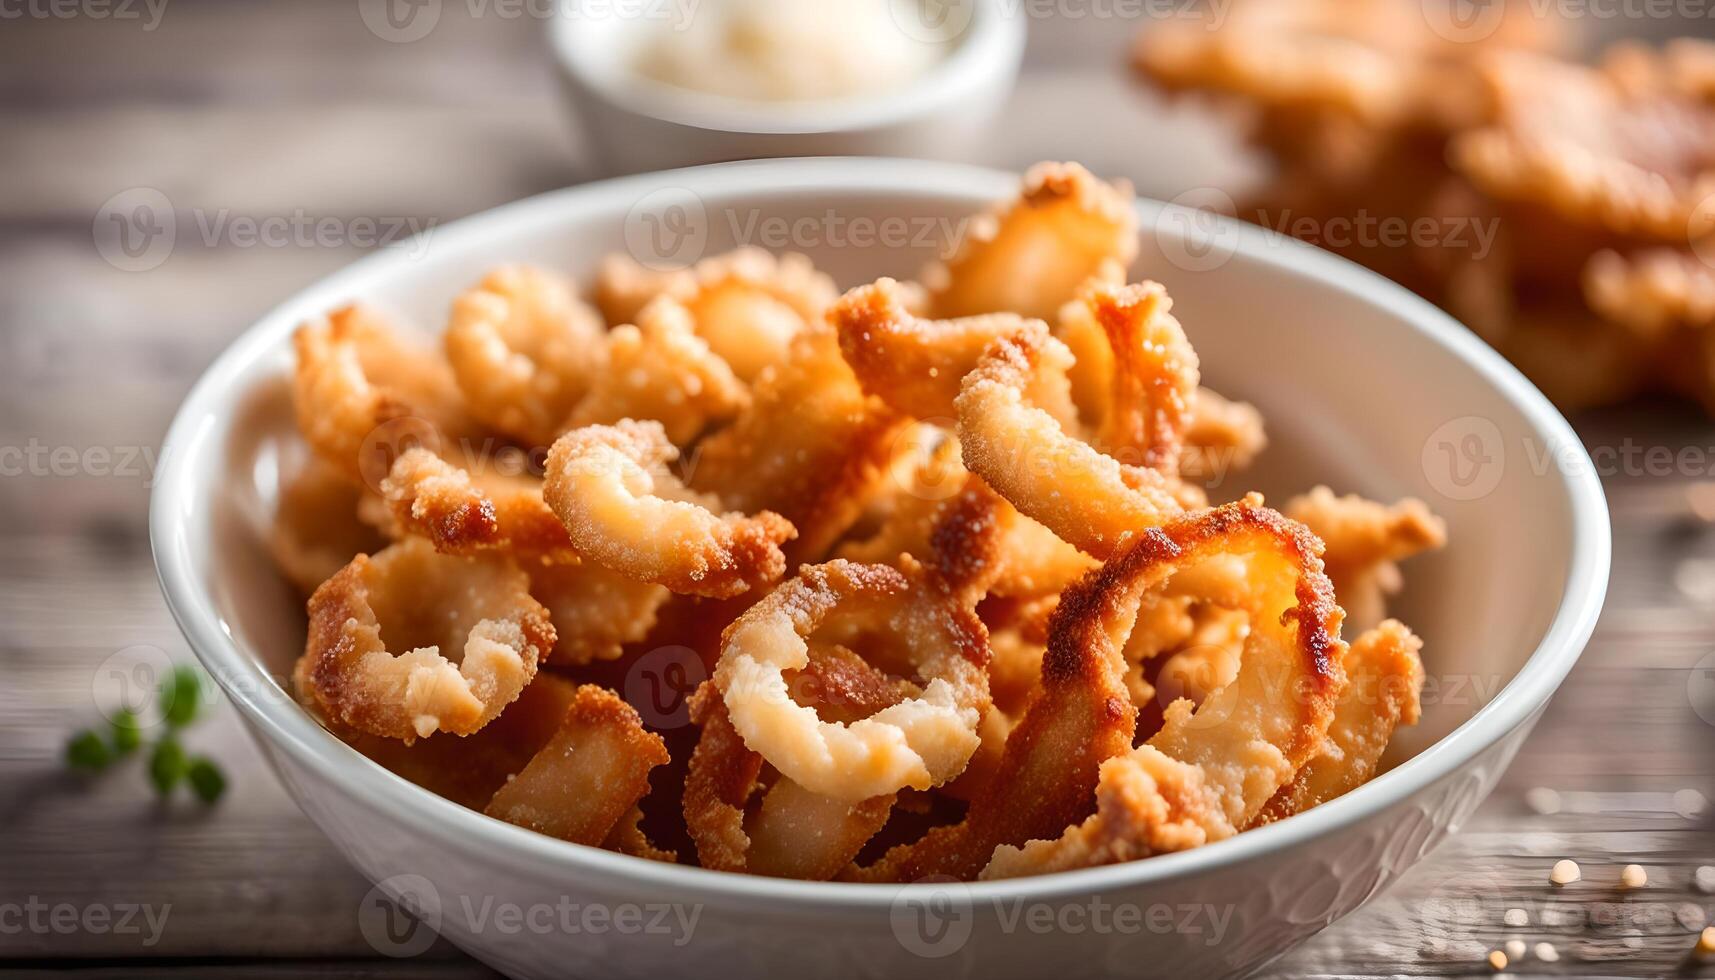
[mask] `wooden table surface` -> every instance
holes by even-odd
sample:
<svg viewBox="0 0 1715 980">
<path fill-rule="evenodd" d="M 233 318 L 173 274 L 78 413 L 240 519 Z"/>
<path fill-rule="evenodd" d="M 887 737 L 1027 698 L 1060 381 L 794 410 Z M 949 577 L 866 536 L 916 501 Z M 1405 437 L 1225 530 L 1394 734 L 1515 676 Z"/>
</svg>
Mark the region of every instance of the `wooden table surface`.
<svg viewBox="0 0 1715 980">
<path fill-rule="evenodd" d="M 144 520 L 155 446 L 188 384 L 241 329 L 284 296 L 363 252 L 357 244 L 249 244 L 230 228 L 271 217 L 444 221 L 587 177 L 543 55 L 538 21 L 450 1 L 429 38 L 390 44 L 367 31 L 355 3 L 174 0 L 164 8 L 126 0 L 113 9 L 85 1 L 61 18 L 42 4 L 0 25 L 0 475 L 0 968 L 67 968 L 108 976 L 487 975 L 488 971 L 443 942 L 409 962 L 381 959 L 360 934 L 356 910 L 369 886 L 295 808 L 241 730 L 233 707 L 219 703 L 187 741 L 222 762 L 233 784 L 218 808 L 159 803 L 136 767 L 92 781 L 65 775 L 60 753 L 69 730 L 95 721 L 106 666 L 150 646 L 177 660 L 190 657 L 156 590 Z M 1512 938 L 1555 941 L 1560 962 L 1525 961 L 1516 971 L 1635 976 L 1698 972 L 1685 958 L 1715 899 L 1691 885 L 1695 868 L 1715 862 L 1709 798 L 1715 795 L 1715 705 L 1700 719 L 1689 691 L 1715 667 L 1715 535 L 1689 516 L 1686 489 L 1712 476 L 1704 463 L 1670 472 L 1605 472 L 1616 534 L 1610 602 L 1593 643 L 1495 794 L 1463 831 L 1379 899 L 1275 964 L 1278 976 L 1486 975 L 1485 952 Z M 1231 165 L 1231 154 L 1129 84 L 1117 64 L 1130 24 L 1037 22 L 1023 80 L 992 145 L 971 148 L 972 158 L 1017 168 L 1039 158 L 1077 158 L 1164 196 Z M 144 273 L 118 270 L 95 247 L 96 216 L 113 196 L 137 188 L 158 189 L 180 213 L 199 216 L 162 264 Z M 1684 408 L 1657 404 L 1574 420 L 1591 447 L 1694 447 L 1715 459 L 1715 424 Z M 28 905 L 168 909 L 160 925 L 11 928 Z M 1585 881 L 1551 895 L 1548 867 L 1566 855 L 1583 863 Z M 1622 896 L 1613 885 L 1625 862 L 1648 869 L 1648 888 Z M 1537 786 L 1558 792 L 1560 813 L 1535 813 L 1525 798 Z M 1509 908 L 1526 909 L 1529 926 L 1506 926 Z"/>
</svg>

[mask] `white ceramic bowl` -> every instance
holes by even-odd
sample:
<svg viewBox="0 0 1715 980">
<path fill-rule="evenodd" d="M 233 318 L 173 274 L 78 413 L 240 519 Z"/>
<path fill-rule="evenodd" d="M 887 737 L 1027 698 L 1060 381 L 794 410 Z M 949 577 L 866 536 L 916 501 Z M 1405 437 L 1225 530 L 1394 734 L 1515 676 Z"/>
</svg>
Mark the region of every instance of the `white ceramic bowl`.
<svg viewBox="0 0 1715 980">
<path fill-rule="evenodd" d="M 1009 93 L 1018 73 L 1026 36 L 1026 18 L 1005 0 L 928 1 L 932 8 L 952 18 L 950 52 L 939 63 L 901 89 L 879 95 L 787 104 L 754 103 L 694 93 L 643 77 L 630 67 L 640 41 L 649 31 L 673 29 L 672 14 L 682 4 L 665 0 L 626 3 L 621 0 L 563 0 L 562 12 L 549 24 L 549 43 L 558 73 L 594 164 L 607 176 L 743 159 L 815 155 L 859 155 L 949 159 L 965 154 L 980 139 Z M 612 15 L 627 6 L 650 14 Z M 692 0 L 688 16 L 701 16 Z"/>
<path fill-rule="evenodd" d="M 168 436 L 150 523 L 166 598 L 203 664 L 228 694 L 301 807 L 387 896 L 403 897 L 457 945 L 513 975 L 684 975 L 1069 976 L 1119 971 L 1208 977 L 1253 969 L 1365 902 L 1457 828 L 1487 794 L 1582 649 L 1604 600 L 1610 535 L 1602 491 L 1577 438 L 1535 389 L 1474 336 L 1417 297 L 1341 259 L 1247 226 L 1199 221 L 1145 201 L 1138 273 L 1166 283 L 1214 387 L 1264 409 L 1274 442 L 1259 465 L 1224 489 L 1259 487 L 1275 497 L 1318 481 L 1384 498 L 1418 494 L 1449 520 L 1451 545 L 1412 563 L 1399 613 L 1426 636 L 1429 679 L 1423 723 L 1400 736 L 1397 765 L 1357 791 L 1297 817 L 1194 851 L 1111 867 L 996 883 L 881 886 L 784 881 L 657 864 L 538 836 L 455 805 L 387 773 L 322 730 L 282 690 L 302 640 L 302 607 L 272 571 L 257 534 L 271 507 L 274 457 L 296 443 L 280 403 L 294 326 L 355 297 L 383 303 L 435 325 L 453 293 L 496 262 L 524 259 L 576 271 L 659 225 L 656 207 L 702 208 L 706 235 L 677 251 L 683 259 L 730 246 L 740 229 L 795 227 L 793 242 L 844 284 L 913 271 L 938 245 L 936 229 L 1016 190 L 1016 177 L 968 167 L 905 161 L 820 159 L 743 163 L 592 184 L 516 203 L 437 231 L 420 256 L 403 249 L 369 257 L 297 295 L 246 332 L 195 385 Z M 896 219 L 912 239 L 853 242 L 858 219 Z M 379 950 L 399 953 L 413 937 L 363 921 Z M 558 921 L 560 903 L 614 912 L 613 921 Z"/>
</svg>

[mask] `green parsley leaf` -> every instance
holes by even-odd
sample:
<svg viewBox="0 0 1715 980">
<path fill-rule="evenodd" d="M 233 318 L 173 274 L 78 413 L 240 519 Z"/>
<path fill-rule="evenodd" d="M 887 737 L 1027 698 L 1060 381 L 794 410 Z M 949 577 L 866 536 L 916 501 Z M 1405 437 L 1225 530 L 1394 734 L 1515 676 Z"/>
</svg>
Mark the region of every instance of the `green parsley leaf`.
<svg viewBox="0 0 1715 980">
<path fill-rule="evenodd" d="M 191 788 L 203 803 L 212 804 L 218 800 L 226 788 L 226 780 L 222 772 L 214 762 L 206 757 L 197 757 L 190 762 L 187 774 Z"/>
<path fill-rule="evenodd" d="M 110 722 L 110 740 L 113 753 L 117 756 L 129 755 L 142 745 L 142 733 L 138 715 L 129 709 L 123 709 L 114 715 Z"/>
<path fill-rule="evenodd" d="M 158 697 L 163 718 L 169 727 L 176 729 L 184 727 L 193 721 L 200 707 L 201 683 L 199 670 L 194 665 L 180 665 L 161 683 Z"/>
<path fill-rule="evenodd" d="M 166 797 L 185 776 L 188 768 L 186 755 L 181 745 L 172 736 L 166 736 L 156 744 L 149 760 L 149 778 L 159 794 Z"/>
<path fill-rule="evenodd" d="M 104 768 L 112 761 L 107 745 L 95 731 L 86 729 L 78 732 L 69 740 L 66 750 L 67 764 L 73 768 L 89 771 L 98 771 Z"/>
</svg>

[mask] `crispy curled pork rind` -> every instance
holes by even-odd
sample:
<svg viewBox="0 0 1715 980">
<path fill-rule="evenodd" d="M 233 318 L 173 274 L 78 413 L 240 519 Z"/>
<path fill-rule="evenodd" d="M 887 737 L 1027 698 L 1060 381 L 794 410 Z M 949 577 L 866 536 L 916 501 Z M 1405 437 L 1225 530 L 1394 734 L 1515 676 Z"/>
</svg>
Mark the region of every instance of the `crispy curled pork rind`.
<svg viewBox="0 0 1715 980">
<path fill-rule="evenodd" d="M 601 846 L 605 849 L 644 859 L 670 864 L 678 863 L 678 852 L 657 847 L 646 835 L 640 826 L 643 815 L 641 807 L 634 807 L 617 822 Z"/>
<path fill-rule="evenodd" d="M 1458 134 L 1449 150 L 1452 164 L 1485 194 L 1504 202 L 1533 206 L 1568 228 L 1644 242 L 1683 242 L 1692 227 L 1715 227 L 1715 211 L 1708 199 L 1715 191 L 1715 109 L 1668 91 L 1630 91 L 1595 69 L 1515 54 L 1489 62 L 1485 76 L 1496 108 L 1495 124 Z"/>
<path fill-rule="evenodd" d="M 552 659 L 556 665 L 575 666 L 619 658 L 625 644 L 642 642 L 656 623 L 659 611 L 673 594 L 666 587 L 636 580 L 590 560 L 574 564 L 525 562 L 532 596 L 547 609 L 557 636 Z"/>
<path fill-rule="evenodd" d="M 1098 284 L 1086 290 L 1081 299 L 1106 338 L 1112 369 L 1108 384 L 1101 386 L 1108 393 L 1094 442 L 1123 461 L 1176 476 L 1197 397 L 1199 377 L 1198 359 L 1178 321 L 1169 312 L 1171 301 L 1160 284 L 1147 281 L 1137 285 L 1121 286 Z"/>
<path fill-rule="evenodd" d="M 944 264 L 926 269 L 923 278 L 929 290 L 929 315 L 936 318 L 960 318 L 1004 311 L 1030 318 L 1049 320 L 1089 277 L 1114 264 L 1128 266 L 1137 253 L 1137 230 L 1131 187 L 1123 182 L 1105 183 L 1074 163 L 1040 163 L 1026 172 L 1020 198 L 994 211 L 973 218 L 965 228 L 956 253 Z"/>
<path fill-rule="evenodd" d="M 777 256 L 760 249 L 747 247 L 706 259 L 687 270 L 653 271 L 624 256 L 608 256 L 598 270 L 596 297 L 610 324 L 632 323 L 649 302 L 664 295 L 685 305 L 698 333 L 744 382 L 754 382 L 765 367 L 786 361 L 796 335 L 821 324 L 823 315 L 836 294 L 831 279 L 814 269 L 808 258 L 794 253 Z"/>
<path fill-rule="evenodd" d="M 528 594 L 528 577 L 507 559 L 466 559 L 439 554 L 423 539 L 407 538 L 372 556 L 359 555 L 318 589 L 309 602 L 309 636 L 298 677 L 323 712 L 343 725 L 376 735 L 409 740 L 443 731 L 465 736 L 479 730 L 518 697 L 556 641 L 547 611 Z"/>
<path fill-rule="evenodd" d="M 1396 727 L 1416 724 L 1420 713 L 1420 695 L 1425 673 L 1419 656 L 1423 642 L 1397 620 L 1389 620 L 1359 636 L 1352 644 L 1345 661 L 1347 679 L 1321 750 L 1301 767 L 1293 780 L 1281 788 L 1252 822 L 1253 826 L 1282 819 L 1342 795 L 1369 780 L 1375 773 Z"/>
<path fill-rule="evenodd" d="M 578 299 L 566 281 L 541 269 L 512 265 L 492 271 L 480 284 L 455 298 L 444 340 L 448 359 L 472 412 L 496 429 L 534 446 L 546 445 L 563 430 L 565 420 L 603 368 L 605 357 L 605 330 L 596 312 Z"/>
<path fill-rule="evenodd" d="M 689 268 L 655 269 L 642 265 L 630 256 L 615 253 L 605 256 L 598 264 L 591 296 L 610 328 L 636 323 L 642 309 L 655 299 L 664 296 L 682 302 L 696 289 L 696 278 Z"/>
<path fill-rule="evenodd" d="M 1229 96 L 1270 113 L 1304 117 L 1335 116 L 1368 129 L 1453 126 L 1480 111 L 1480 100 L 1468 74 L 1457 69 L 1479 54 L 1499 48 L 1545 48 L 1561 41 L 1552 19 L 1538 15 L 1525 0 L 1508 0 L 1485 11 L 1485 20 L 1468 34 L 1453 4 L 1442 0 L 1413 4 L 1372 3 L 1367 0 L 1276 0 L 1221 11 L 1224 23 L 1175 18 L 1139 33 L 1133 51 L 1134 67 L 1168 91 L 1203 91 Z"/>
<path fill-rule="evenodd" d="M 496 792 L 483 811 L 490 816 L 566 841 L 594 846 L 602 844 L 648 790 L 648 771 L 669 761 L 662 737 L 644 730 L 637 712 L 621 698 L 596 684 L 578 687 L 576 696 L 558 731 L 515 776 Z"/>
<path fill-rule="evenodd" d="M 778 776 L 762 793 L 760 803 L 747 816 L 747 808 L 762 786 L 764 757 L 750 750 L 734 728 L 717 686 L 706 683 L 692 699 L 692 717 L 703 729 L 687 774 L 684 803 L 686 821 L 702 867 L 815 880 L 828 880 L 846 866 L 887 820 L 896 798 L 891 793 L 856 802 L 834 799 L 808 790 L 786 776 Z M 809 649 L 807 665 L 792 676 L 788 686 L 795 699 L 828 720 L 851 723 L 883 711 L 918 693 L 913 684 L 892 678 L 843 647 L 818 645 Z"/>
<path fill-rule="evenodd" d="M 716 356 L 694 330 L 688 310 L 665 296 L 652 302 L 639 313 L 636 325 L 622 324 L 608 334 L 607 363 L 567 421 L 566 429 L 595 424 L 614 424 L 623 419 L 652 419 L 661 423 L 670 442 L 686 446 L 711 425 L 731 419 L 749 403 L 749 393 L 724 360 Z"/>
<path fill-rule="evenodd" d="M 458 438 L 474 431 L 447 366 L 431 352 L 409 343 L 374 309 L 351 305 L 303 325 L 294 335 L 296 362 L 292 393 L 298 428 L 312 449 L 324 460 L 373 487 L 385 476 L 400 445 L 423 442 L 432 443 Z"/>
<path fill-rule="evenodd" d="M 424 448 L 411 448 L 398 456 L 380 488 L 397 527 L 426 538 L 442 553 L 468 555 L 497 551 L 554 562 L 575 562 L 578 557 L 567 530 L 543 499 L 543 481 L 527 471 L 525 460 L 501 455 L 465 454 L 462 467 Z"/>
<path fill-rule="evenodd" d="M 872 536 L 844 544 L 835 555 L 856 562 L 893 563 L 903 554 L 929 566 L 947 590 L 973 607 L 989 593 L 1018 600 L 1054 595 L 1088 571 L 1096 562 L 1017 510 L 963 467 L 956 438 L 944 438 L 920 460 L 917 470 L 903 475 L 904 490 Z M 957 488 L 949 495 L 942 487 L 949 485 Z"/>
<path fill-rule="evenodd" d="M 717 515 L 701 502 L 683 499 L 684 489 L 664 468 L 677 454 L 659 423 L 625 420 L 613 426 L 588 426 L 565 434 L 548 451 L 543 498 L 563 522 L 580 555 L 643 582 L 660 584 L 678 593 L 722 598 L 735 596 L 780 578 L 786 563 L 779 545 L 795 536 L 791 522 L 767 510 L 753 516 L 735 512 Z"/>
<path fill-rule="evenodd" d="M 1674 328 L 1688 327 L 1700 330 L 1715 321 L 1715 267 L 1694 252 L 1663 248 L 1623 255 L 1608 249 L 1593 255 L 1582 271 L 1583 297 L 1603 319 L 1627 328 L 1644 341 L 1663 340 Z"/>
<path fill-rule="evenodd" d="M 308 661 L 301 661 L 295 680 L 299 703 L 336 736 L 379 765 L 409 781 L 468 808 L 480 811 L 511 776 L 521 770 L 560 728 L 575 698 L 577 686 L 550 672 L 539 673 L 498 717 L 473 735 L 463 736 L 443 732 L 409 742 L 370 734 L 340 724 L 323 711 L 313 696 L 306 676 Z"/>
<path fill-rule="evenodd" d="M 908 290 L 893 279 L 885 278 L 849 291 L 833 306 L 829 317 L 838 330 L 841 351 L 865 389 L 899 412 L 922 419 L 951 419 L 961 381 L 996 339 L 1019 332 L 1026 320 L 1014 313 L 998 312 L 955 319 L 929 320 L 910 312 Z M 1033 392 L 1039 402 L 1052 404 L 1057 418 L 1072 420 L 1069 385 L 1062 374 L 1038 378 L 1040 391 Z"/>
<path fill-rule="evenodd" d="M 696 289 L 685 301 L 699 333 L 740 378 L 753 383 L 765 368 L 782 363 L 788 358 L 795 338 L 807 329 L 820 327 L 826 309 L 837 294 L 830 279 L 816 270 L 805 256 L 790 253 L 778 257 L 761 249 L 745 248 L 699 263 L 694 269 Z"/>
<path fill-rule="evenodd" d="M 1146 816 L 1143 829 L 1165 831 L 1174 820 L 1189 819 L 1203 834 L 1244 825 L 1318 748 L 1331 718 L 1341 679 L 1340 612 L 1317 556 L 1319 544 L 1303 527 L 1248 499 L 1144 529 L 1124 542 L 1103 567 L 1064 593 L 1051 622 L 1040 693 L 1008 738 L 999 770 L 960 823 L 934 829 L 917 842 L 900 846 L 852 877 L 877 880 L 914 880 L 933 873 L 969 879 L 994 860 L 993 876 L 1016 874 L 1039 865 L 1072 866 L 1144 856 L 1165 837 L 1139 834 L 1098 812 L 1085 823 L 1104 763 L 1128 765 L 1136 714 L 1124 682 L 1126 665 L 1122 650 L 1141 599 L 1169 584 L 1177 572 L 1221 555 L 1243 554 L 1249 567 L 1247 603 L 1252 625 L 1240 671 L 1233 682 L 1194 710 L 1188 700 L 1169 706 L 1165 723 L 1141 751 L 1145 762 L 1165 758 L 1181 775 L 1166 800 L 1194 802 L 1193 813 L 1172 805 Z M 1020 856 L 1011 850 L 1034 838 L 1049 841 L 1030 845 Z"/>
<path fill-rule="evenodd" d="M 748 746 L 782 774 L 813 793 L 852 803 L 907 788 L 928 789 L 959 774 L 977 747 L 976 725 L 988 705 L 986 632 L 974 614 L 906 561 L 907 573 L 886 565 L 860 565 L 839 560 L 805 568 L 754 606 L 728 628 L 713 676 L 734 728 Z M 821 720 L 815 710 L 790 699 L 785 673 L 808 665 L 808 640 L 820 629 L 837 624 L 891 639 L 922 681 L 922 694 L 849 724 Z"/>
<path fill-rule="evenodd" d="M 286 578 L 307 597 L 358 553 L 374 551 L 386 545 L 382 535 L 358 515 L 364 489 L 343 472 L 317 457 L 310 457 L 301 469 L 282 481 L 275 515 L 268 541 L 272 557 Z"/>
<path fill-rule="evenodd" d="M 1233 401 L 1203 386 L 1196 391 L 1189 426 L 1185 433 L 1186 449 L 1181 462 L 1181 474 L 1188 480 L 1214 484 L 1235 471 L 1245 469 L 1268 444 L 1261 413 L 1249 403 Z"/>
<path fill-rule="evenodd" d="M 772 511 L 788 519 L 799 534 L 789 551 L 793 562 L 817 562 L 861 515 L 883 480 L 906 421 L 876 399 L 866 396 L 840 353 L 833 330 L 821 329 L 800 335 L 786 363 L 764 372 L 754 387 L 752 405 L 734 423 L 700 443 L 688 465 L 690 486 L 699 491 L 714 494 L 727 507 L 744 512 Z"/>
<path fill-rule="evenodd" d="M 1032 378 L 1046 371 L 1062 370 L 1072 355 L 1039 321 L 1030 321 L 1016 334 L 997 340 L 965 379 L 957 401 L 958 429 L 965 465 L 1022 512 L 1088 554 L 1105 559 L 1124 536 L 1164 522 L 1182 511 L 1175 482 L 1156 470 L 1128 466 L 1066 432 L 1054 416 L 1027 401 Z"/>
<path fill-rule="evenodd" d="M 1386 598 L 1401 589 L 1403 580 L 1396 563 L 1424 551 L 1438 549 L 1446 544 L 1446 523 L 1431 513 L 1423 502 L 1410 497 L 1388 506 L 1356 495 L 1336 496 L 1328 487 L 1320 486 L 1287 502 L 1283 513 L 1305 525 L 1325 543 L 1323 559 L 1350 626 L 1361 631 L 1381 623 L 1386 614 Z"/>
</svg>

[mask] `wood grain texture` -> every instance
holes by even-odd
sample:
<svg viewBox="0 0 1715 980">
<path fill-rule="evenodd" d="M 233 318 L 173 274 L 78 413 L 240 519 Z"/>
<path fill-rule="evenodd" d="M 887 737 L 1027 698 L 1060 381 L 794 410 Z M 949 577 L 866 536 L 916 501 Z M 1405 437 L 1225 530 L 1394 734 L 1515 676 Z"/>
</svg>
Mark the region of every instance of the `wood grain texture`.
<svg viewBox="0 0 1715 980">
<path fill-rule="evenodd" d="M 172 0 L 157 26 L 82 18 L 0 21 L 0 241 L 0 447 L 70 447 L 81 461 L 61 475 L 51 461 L 0 484 L 0 902 L 172 906 L 160 936 L 80 930 L 0 935 L 0 965 L 94 976 L 491 976 L 446 943 L 404 963 L 377 957 L 358 929 L 357 910 L 369 886 L 294 807 L 242 733 L 233 709 L 217 703 L 186 740 L 224 765 L 233 786 L 218 809 L 159 804 L 136 769 L 89 781 L 65 774 L 59 758 L 67 731 L 94 721 L 118 663 L 148 647 L 178 661 L 190 654 L 159 600 L 143 524 L 154 445 L 195 374 L 250 321 L 293 291 L 361 254 L 360 247 L 242 247 L 222 235 L 182 234 L 168 261 L 144 275 L 113 269 L 93 248 L 92 220 L 104 201 L 128 188 L 153 187 L 199 215 L 398 217 L 440 222 L 581 178 L 579 145 L 556 97 L 534 21 L 472 15 L 469 4 L 449 2 L 433 35 L 417 43 L 389 44 L 365 30 L 352 3 Z M 1686 691 L 1694 668 L 1715 650 L 1715 534 L 1689 518 L 1686 487 L 1715 473 L 1606 473 L 1617 546 L 1609 604 L 1594 641 L 1495 794 L 1467 827 L 1384 896 L 1274 965 L 1277 976 L 1487 975 L 1483 955 L 1511 938 L 1557 943 L 1559 963 L 1524 962 L 1518 972 L 1647 977 L 1693 970 L 1683 959 L 1715 901 L 1690 885 L 1695 867 L 1714 863 L 1715 728 L 1697 717 Z M 1031 53 L 1005 128 L 974 157 L 1014 168 L 1043 157 L 1079 158 L 1163 197 L 1239 163 L 1180 109 L 1167 110 L 1132 87 L 1114 67 L 1132 24 L 1034 24 Z M 1690 410 L 1655 405 L 1575 420 L 1590 445 L 1715 449 L 1715 426 Z M 1547 869 L 1563 855 L 1582 862 L 1584 881 L 1553 891 Z M 1648 868 L 1649 888 L 1623 895 L 1613 886 L 1625 862 Z M 1533 786 L 1558 790 L 1562 812 L 1535 814 L 1522 801 Z M 1505 926 L 1511 908 L 1525 909 L 1528 927 Z M 87 462 L 93 448 L 110 454 L 101 474 Z"/>
</svg>

